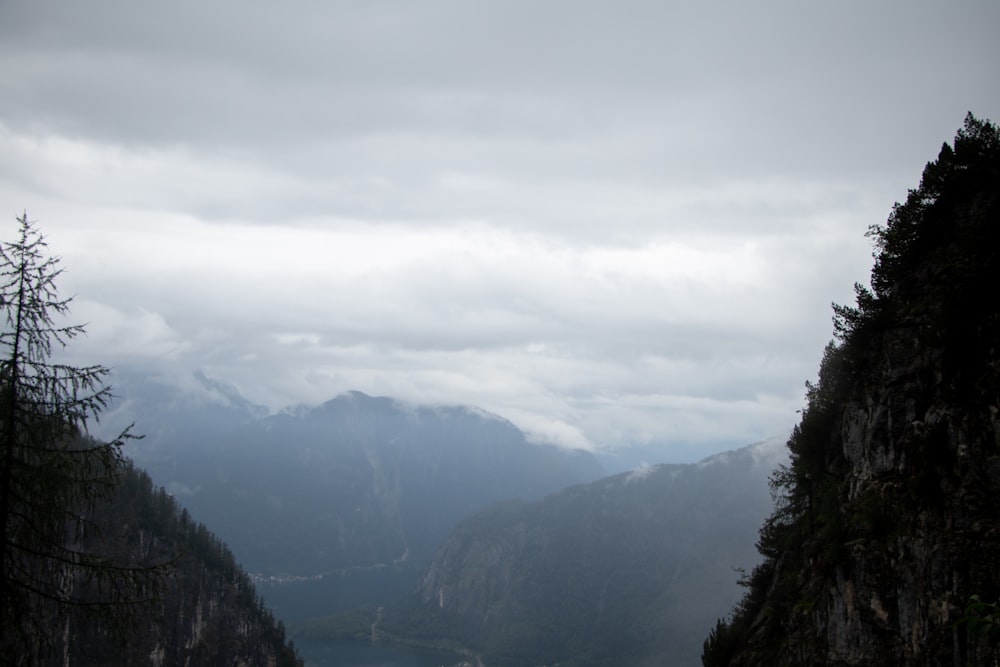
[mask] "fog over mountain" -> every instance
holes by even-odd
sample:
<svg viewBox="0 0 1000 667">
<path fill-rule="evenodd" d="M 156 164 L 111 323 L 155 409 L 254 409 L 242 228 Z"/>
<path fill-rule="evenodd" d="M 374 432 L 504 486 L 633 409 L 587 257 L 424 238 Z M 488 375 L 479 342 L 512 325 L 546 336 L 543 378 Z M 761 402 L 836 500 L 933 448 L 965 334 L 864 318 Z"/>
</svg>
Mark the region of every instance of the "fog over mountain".
<svg viewBox="0 0 1000 667">
<path fill-rule="evenodd" d="M 755 531 L 772 506 L 766 477 L 786 456 L 783 436 L 688 464 L 644 463 L 610 477 L 591 453 L 529 443 L 514 423 L 468 406 L 423 406 L 351 391 L 317 406 L 295 406 L 271 414 L 223 382 L 196 373 L 183 381 L 120 371 L 117 378 L 119 399 L 103 424 L 108 430 L 132 419 L 146 425 L 147 438 L 131 445 L 132 455 L 193 514 L 229 544 L 239 562 L 257 578 L 258 590 L 310 651 L 332 637 L 351 635 L 350 624 L 317 620 L 356 609 L 386 608 L 379 636 L 388 641 L 419 641 L 433 630 L 433 643 L 450 642 L 496 657 L 517 646 L 541 659 L 563 654 L 590 655 L 601 642 L 626 656 L 695 655 L 707 629 L 738 599 L 737 568 L 753 567 Z M 350 612 L 370 634 L 372 618 Z M 654 452 L 633 452 L 641 460 Z"/>
<path fill-rule="evenodd" d="M 504 416 L 533 438 L 581 448 L 652 443 L 678 448 L 665 460 L 690 462 L 788 428 L 802 404 L 802 381 L 815 375 L 814 352 L 829 340 L 828 304 L 852 299 L 851 285 L 872 263 L 864 231 L 906 193 L 926 157 L 969 111 L 1000 117 L 1000 88 L 991 84 L 1000 58 L 1000 4 L 990 0 L 800 3 L 463 0 L 286 3 L 176 0 L 153 5 L 125 0 L 0 2 L 0 222 L 25 211 L 49 232 L 52 251 L 66 259 L 65 293 L 78 295 L 73 315 L 91 325 L 73 360 L 222 377 L 271 410 L 295 403 L 317 404 L 351 389 L 423 404 L 471 404 Z"/>
<path fill-rule="evenodd" d="M 786 436 L 775 438 L 691 464 L 650 465 L 555 493 L 538 502 L 512 502 L 493 506 L 462 522 L 439 548 L 415 592 L 392 606 L 300 625 L 297 638 L 313 642 L 338 637 L 376 638 L 382 641 L 459 648 L 490 665 L 697 665 L 706 631 L 740 599 L 739 568 L 748 571 L 761 559 L 754 549 L 757 528 L 773 508 L 767 478 L 778 465 L 787 462 Z"/>
<path fill-rule="evenodd" d="M 457 522 L 492 502 L 511 499 L 534 499 L 572 484 L 593 480 L 605 473 L 590 453 L 529 443 L 514 425 L 498 416 L 464 406 L 420 406 L 352 391 L 318 406 L 295 406 L 272 415 L 246 400 L 230 386 L 202 375 L 191 376 L 186 388 L 145 376 L 121 374 L 120 402 L 110 413 L 105 429 L 133 420 L 147 425 L 146 438 L 131 445 L 132 457 L 183 503 L 190 512 L 227 542 L 246 569 L 262 578 L 261 592 L 286 620 L 328 613 L 366 602 L 387 601 L 413 587 L 419 573 Z"/>
</svg>

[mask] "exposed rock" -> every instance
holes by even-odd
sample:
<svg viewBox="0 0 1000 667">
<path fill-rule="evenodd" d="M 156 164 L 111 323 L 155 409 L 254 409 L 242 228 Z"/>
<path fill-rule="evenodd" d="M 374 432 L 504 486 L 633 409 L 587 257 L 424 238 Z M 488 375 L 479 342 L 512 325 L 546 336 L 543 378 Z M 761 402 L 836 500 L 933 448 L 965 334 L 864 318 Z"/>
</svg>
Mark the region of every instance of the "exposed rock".
<svg viewBox="0 0 1000 667">
<path fill-rule="evenodd" d="M 827 349 L 817 387 L 810 387 L 809 404 L 791 440 L 792 465 L 779 479 L 786 497 L 760 534 L 766 560 L 751 578 L 750 589 L 729 623 L 720 623 L 705 646 L 705 665 L 1000 665 L 1000 627 L 990 615 L 1000 597 L 1000 485 L 998 481 L 1000 376 L 1000 303 L 995 292 L 1000 280 L 1000 137 L 995 126 L 969 117 L 954 144 L 927 166 L 920 188 L 895 209 L 887 227 L 874 230 L 880 251 L 872 277 L 873 292 L 858 287 L 858 308 L 836 308 L 840 344 Z"/>
</svg>

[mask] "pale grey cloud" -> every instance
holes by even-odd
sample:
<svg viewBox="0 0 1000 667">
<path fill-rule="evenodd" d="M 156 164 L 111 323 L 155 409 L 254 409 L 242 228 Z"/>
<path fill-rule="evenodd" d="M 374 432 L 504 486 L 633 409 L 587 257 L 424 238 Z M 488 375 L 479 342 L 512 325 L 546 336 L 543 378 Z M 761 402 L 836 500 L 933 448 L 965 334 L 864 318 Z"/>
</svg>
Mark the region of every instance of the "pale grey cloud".
<svg viewBox="0 0 1000 667">
<path fill-rule="evenodd" d="M 956 130 L 966 111 L 1000 118 L 995 77 L 1000 10 L 993 2 L 763 3 L 546 2 L 164 3 L 41 1 L 0 5 L 0 208 L 37 217 L 66 265 L 65 285 L 92 331 L 75 353 L 114 365 L 143 363 L 176 373 L 196 368 L 235 383 L 251 397 L 272 404 L 322 400 L 350 388 L 419 401 L 466 403 L 497 411 L 543 439 L 589 447 L 631 442 L 665 442 L 690 456 L 787 430 L 830 333 L 829 302 L 851 300 L 853 281 L 865 281 L 872 258 L 863 234 L 917 183 L 922 166 Z"/>
</svg>

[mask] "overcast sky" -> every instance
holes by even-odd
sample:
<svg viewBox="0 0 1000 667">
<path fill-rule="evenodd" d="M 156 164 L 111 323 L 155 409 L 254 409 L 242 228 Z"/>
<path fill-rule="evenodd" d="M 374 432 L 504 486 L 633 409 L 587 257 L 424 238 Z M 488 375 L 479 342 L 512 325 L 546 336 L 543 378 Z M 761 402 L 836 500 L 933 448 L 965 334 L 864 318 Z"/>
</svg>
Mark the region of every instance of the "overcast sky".
<svg viewBox="0 0 1000 667">
<path fill-rule="evenodd" d="M 1000 121 L 1000 2 L 591 2 L 583 1 L 325 2 L 58 2 L 0 1 L 0 217 L 4 238 L 12 239 L 22 209 L 39 224 L 66 269 L 61 285 L 90 334 L 71 349 L 75 358 L 122 368 L 141 367 L 173 377 L 197 369 L 272 407 L 319 402 L 351 389 L 419 402 L 469 404 L 502 414 L 539 440 L 589 448 L 647 442 L 668 444 L 679 461 L 768 437 L 792 426 L 831 332 L 830 301 L 850 302 L 854 281 L 867 282 L 872 260 L 867 226 L 883 222 L 969 112 Z"/>
</svg>

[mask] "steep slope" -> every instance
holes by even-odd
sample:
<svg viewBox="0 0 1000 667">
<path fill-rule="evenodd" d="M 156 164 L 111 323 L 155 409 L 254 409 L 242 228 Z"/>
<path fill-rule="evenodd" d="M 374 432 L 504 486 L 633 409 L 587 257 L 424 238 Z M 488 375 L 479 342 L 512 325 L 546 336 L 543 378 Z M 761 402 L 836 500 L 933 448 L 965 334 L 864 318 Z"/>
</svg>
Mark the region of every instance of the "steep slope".
<svg viewBox="0 0 1000 667">
<path fill-rule="evenodd" d="M 754 572 L 747 593 L 729 622 L 720 622 L 705 645 L 704 665 L 994 665 L 1000 663 L 1000 627 L 989 613 L 1000 596 L 1000 301 L 996 292 L 1000 279 L 1000 134 L 995 126 L 969 116 L 952 146 L 944 145 L 937 160 L 927 165 L 919 188 L 894 210 L 886 226 L 872 229 L 879 250 L 869 290 L 859 287 L 857 308 L 835 307 L 838 342 L 826 349 L 817 386 L 810 387 L 807 407 L 789 443 L 793 461 L 780 477 L 784 499 L 761 531 L 760 548 L 766 559 Z"/>
<path fill-rule="evenodd" d="M 740 595 L 733 567 L 750 567 L 757 561 L 752 546 L 754 529 L 772 508 L 766 477 L 779 463 L 786 460 L 783 437 L 693 464 L 649 466 L 556 493 L 537 503 L 509 503 L 492 507 L 463 522 L 438 550 L 415 595 L 381 611 L 373 630 L 381 639 L 465 648 L 479 655 L 490 665 L 632 665 L 697 663 L 703 630 Z M 308 636 L 344 631 L 345 619 L 309 628 Z M 364 618 L 364 631 L 376 619 Z"/>
<path fill-rule="evenodd" d="M 370 601 L 388 601 L 411 589 L 436 548 L 459 520 L 498 500 L 513 498 L 534 499 L 561 488 L 600 477 L 603 470 L 590 454 L 529 443 L 513 423 L 472 408 L 416 406 L 352 391 L 317 407 L 293 409 L 265 417 L 255 416 L 253 408 L 212 386 L 213 403 L 195 402 L 196 411 L 182 400 L 161 396 L 159 402 L 181 407 L 146 441 L 139 443 L 137 458 L 155 480 L 177 496 L 197 519 L 211 526 L 240 556 L 247 569 L 268 579 L 261 591 L 286 620 L 326 614 Z M 212 425 L 207 438 L 178 428 L 187 422 Z"/>
<path fill-rule="evenodd" d="M 166 565 L 158 596 L 152 602 L 132 607 L 126 625 L 107 621 L 78 609 L 55 635 L 58 643 L 47 664 L 167 667 L 193 665 L 292 667 L 302 664 L 285 640 L 284 629 L 261 603 L 248 576 L 236 564 L 231 551 L 201 524 L 196 524 L 162 489 L 154 490 L 149 476 L 131 467 L 123 472 L 121 483 L 113 499 L 97 509 L 89 546 L 114 562 L 136 566 Z M 77 582 L 78 586 L 94 586 L 93 582 Z"/>
</svg>

